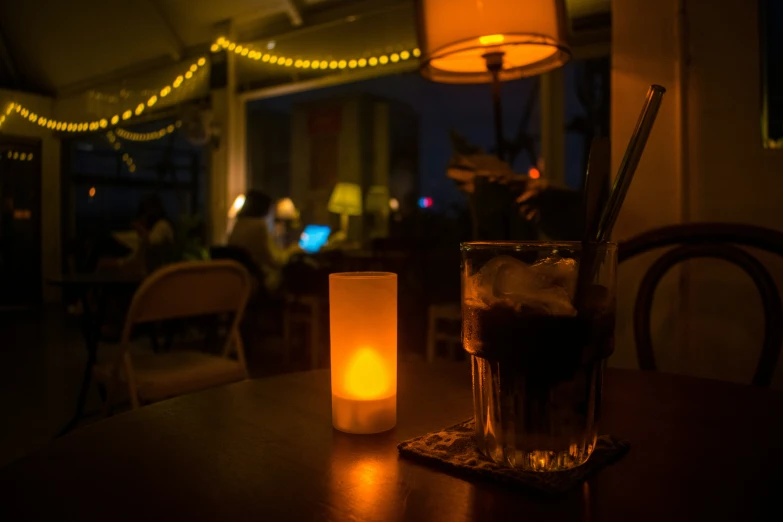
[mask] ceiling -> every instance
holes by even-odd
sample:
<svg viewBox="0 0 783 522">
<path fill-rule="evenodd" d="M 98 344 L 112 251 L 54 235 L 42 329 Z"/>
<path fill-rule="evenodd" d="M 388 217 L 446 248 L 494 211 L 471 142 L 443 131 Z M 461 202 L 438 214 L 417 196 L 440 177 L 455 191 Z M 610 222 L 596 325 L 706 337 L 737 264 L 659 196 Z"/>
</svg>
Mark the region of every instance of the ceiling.
<svg viewBox="0 0 783 522">
<path fill-rule="evenodd" d="M 261 46 L 273 39 L 281 52 L 327 58 L 350 56 L 415 47 L 412 0 L 133 0 L 0 0 L 0 87 L 63 96 L 72 94 L 178 62 L 205 52 L 218 35 L 234 35 L 235 40 Z M 586 19 L 609 12 L 611 0 L 566 0 L 572 18 Z M 239 73 L 251 81 L 261 63 L 242 63 Z"/>
</svg>

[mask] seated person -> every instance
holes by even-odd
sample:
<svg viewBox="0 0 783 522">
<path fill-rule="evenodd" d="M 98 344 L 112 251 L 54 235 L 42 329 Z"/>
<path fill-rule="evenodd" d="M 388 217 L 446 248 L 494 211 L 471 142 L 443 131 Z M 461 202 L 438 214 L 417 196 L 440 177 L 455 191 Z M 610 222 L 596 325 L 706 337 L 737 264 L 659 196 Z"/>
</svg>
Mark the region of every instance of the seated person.
<svg viewBox="0 0 783 522">
<path fill-rule="evenodd" d="M 126 246 L 131 249 L 131 254 L 124 258 L 112 258 L 104 259 L 99 262 L 99 270 L 112 269 L 120 269 L 123 273 L 145 276 L 160 267 L 174 260 L 174 232 L 171 224 L 167 218 L 162 202 L 157 194 L 151 194 L 143 199 L 140 203 L 136 219 L 133 223 L 133 230 L 128 233 L 114 233 L 114 237 Z"/>
<path fill-rule="evenodd" d="M 264 286 L 268 292 L 274 293 L 279 289 L 282 279 L 282 269 L 294 253 L 301 251 L 296 243 L 284 249 L 277 246 L 270 232 L 273 216 L 273 207 L 271 198 L 263 192 L 256 190 L 250 190 L 246 195 L 245 203 L 237 216 L 236 222 L 228 240 L 228 245 L 240 247 L 247 251 L 256 265 L 264 275 Z"/>
</svg>

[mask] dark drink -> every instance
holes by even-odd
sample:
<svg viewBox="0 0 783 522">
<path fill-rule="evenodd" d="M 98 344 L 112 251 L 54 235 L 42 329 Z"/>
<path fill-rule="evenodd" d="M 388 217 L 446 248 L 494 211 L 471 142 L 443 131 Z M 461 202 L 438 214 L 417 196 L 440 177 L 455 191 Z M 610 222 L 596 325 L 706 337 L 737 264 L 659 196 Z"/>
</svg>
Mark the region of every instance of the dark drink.
<svg viewBox="0 0 783 522">
<path fill-rule="evenodd" d="M 585 462 L 594 450 L 600 416 L 602 382 L 605 360 L 613 350 L 614 324 L 614 246 L 610 245 L 608 270 L 597 270 L 596 283 L 585 288 L 579 311 L 572 305 L 579 244 L 533 244 L 524 248 L 512 243 L 513 253 L 523 259 L 507 256 L 508 244 L 470 243 L 463 246 L 463 344 L 472 357 L 476 440 L 481 451 L 495 462 L 535 471 L 554 471 L 572 468 Z M 609 276 L 609 281 L 600 280 L 602 273 Z M 563 253 L 574 257 L 562 258 Z"/>
</svg>

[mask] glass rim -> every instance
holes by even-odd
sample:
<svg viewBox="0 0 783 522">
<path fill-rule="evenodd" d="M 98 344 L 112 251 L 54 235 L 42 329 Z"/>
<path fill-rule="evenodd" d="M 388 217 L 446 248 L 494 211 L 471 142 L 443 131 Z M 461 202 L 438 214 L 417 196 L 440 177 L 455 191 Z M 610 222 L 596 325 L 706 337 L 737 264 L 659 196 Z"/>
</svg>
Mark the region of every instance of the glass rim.
<svg viewBox="0 0 783 522">
<path fill-rule="evenodd" d="M 583 246 L 583 241 L 569 241 L 531 240 L 518 241 L 506 240 L 501 240 L 497 241 L 476 241 L 460 242 L 460 251 L 483 250 L 510 248 L 540 249 L 545 248 L 565 248 L 575 250 L 581 250 Z M 617 242 L 610 241 L 601 244 L 613 250 L 617 248 Z"/>
<path fill-rule="evenodd" d="M 329 278 L 342 279 L 377 279 L 375 280 L 383 279 L 396 278 L 397 274 L 392 272 L 372 271 L 355 271 L 351 272 L 338 272 L 329 274 Z"/>
</svg>

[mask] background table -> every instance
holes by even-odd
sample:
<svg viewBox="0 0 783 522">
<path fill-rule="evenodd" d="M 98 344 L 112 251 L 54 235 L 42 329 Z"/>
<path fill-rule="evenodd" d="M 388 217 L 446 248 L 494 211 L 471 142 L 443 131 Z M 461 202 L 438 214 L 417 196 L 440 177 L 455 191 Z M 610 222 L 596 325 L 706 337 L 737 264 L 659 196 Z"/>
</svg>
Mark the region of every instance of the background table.
<svg viewBox="0 0 783 522">
<path fill-rule="evenodd" d="M 469 368 L 462 364 L 400 366 L 397 429 L 377 436 L 352 436 L 333 431 L 330 416 L 329 372 L 323 370 L 243 382 L 159 403 L 91 425 L 55 441 L 51 446 L 0 471 L 0 520 L 379 520 L 757 520 L 781 520 L 783 484 L 783 394 L 713 381 L 634 371 L 607 372 L 603 430 L 631 439 L 632 449 L 624 459 L 563 497 L 550 498 L 475 481 L 467 481 L 397 457 L 396 442 L 463 420 L 472 414 Z"/>
</svg>

